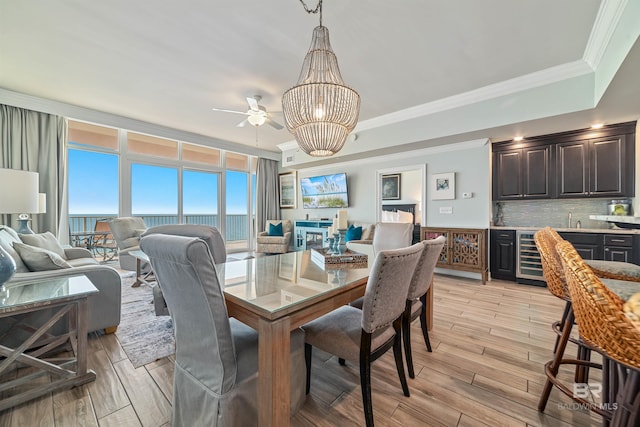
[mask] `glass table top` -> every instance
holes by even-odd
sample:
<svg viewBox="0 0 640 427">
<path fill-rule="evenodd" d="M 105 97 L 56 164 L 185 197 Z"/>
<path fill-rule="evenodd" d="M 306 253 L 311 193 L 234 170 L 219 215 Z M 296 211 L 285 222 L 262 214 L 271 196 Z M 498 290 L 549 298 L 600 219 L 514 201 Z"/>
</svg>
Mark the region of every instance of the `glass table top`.
<svg viewBox="0 0 640 427">
<path fill-rule="evenodd" d="M 81 296 L 99 292 L 91 281 L 85 275 L 77 275 L 29 281 L 14 282 L 5 284 L 3 289 L 0 293 L 0 313 L 13 310 L 19 307 L 64 299 L 76 296 Z"/>
<path fill-rule="evenodd" d="M 313 298 L 341 287 L 348 286 L 367 279 L 369 274 L 369 268 L 352 268 L 347 264 L 343 264 L 338 268 L 328 268 L 312 259 L 309 251 L 303 251 L 262 257 L 225 263 L 217 265 L 218 274 L 226 296 L 232 296 L 261 309 L 272 313 L 287 308 L 305 300 Z"/>
</svg>

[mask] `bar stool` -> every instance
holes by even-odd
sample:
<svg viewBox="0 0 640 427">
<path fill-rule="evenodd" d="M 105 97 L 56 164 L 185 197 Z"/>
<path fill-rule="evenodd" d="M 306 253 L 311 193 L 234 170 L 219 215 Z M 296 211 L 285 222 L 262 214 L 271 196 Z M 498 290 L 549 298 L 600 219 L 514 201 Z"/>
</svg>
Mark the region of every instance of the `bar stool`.
<svg viewBox="0 0 640 427">
<path fill-rule="evenodd" d="M 630 320 L 623 311 L 624 301 L 604 285 L 578 254 L 570 243 L 562 242 L 556 246 L 564 267 L 565 275 L 581 339 L 595 351 L 601 354 L 604 361 L 611 365 L 616 374 L 612 382 L 618 382 L 617 391 L 609 385 L 609 378 L 604 378 L 604 402 L 614 402 L 604 407 L 605 423 L 610 417 L 612 426 L 640 426 L 640 327 Z"/>
</svg>

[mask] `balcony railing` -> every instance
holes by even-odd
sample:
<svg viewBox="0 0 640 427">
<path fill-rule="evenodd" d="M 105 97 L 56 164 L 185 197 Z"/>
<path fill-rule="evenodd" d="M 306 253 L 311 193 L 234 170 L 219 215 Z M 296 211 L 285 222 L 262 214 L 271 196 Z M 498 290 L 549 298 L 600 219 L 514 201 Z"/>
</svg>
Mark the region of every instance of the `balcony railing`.
<svg viewBox="0 0 640 427">
<path fill-rule="evenodd" d="M 247 215 L 231 214 L 227 214 L 225 224 L 225 241 L 230 242 L 248 240 L 249 234 Z M 91 231 L 95 229 L 95 224 L 97 220 L 116 217 L 116 215 L 84 215 L 70 214 L 69 218 L 70 234 L 86 231 Z M 178 219 L 177 215 L 134 215 L 143 219 L 147 227 L 169 224 L 178 224 Z M 183 215 L 184 223 L 191 224 L 199 224 L 213 226 L 219 228 L 218 222 L 219 220 L 218 215 Z"/>
</svg>

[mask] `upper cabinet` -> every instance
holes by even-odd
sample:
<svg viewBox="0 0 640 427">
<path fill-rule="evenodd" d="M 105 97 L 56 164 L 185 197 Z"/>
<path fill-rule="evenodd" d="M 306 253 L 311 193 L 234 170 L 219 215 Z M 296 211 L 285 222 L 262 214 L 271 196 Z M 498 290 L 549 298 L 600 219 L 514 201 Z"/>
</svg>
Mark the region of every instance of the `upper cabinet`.
<svg viewBox="0 0 640 427">
<path fill-rule="evenodd" d="M 598 130 L 587 129 L 531 138 L 520 142 L 506 141 L 493 144 L 493 200 L 500 200 L 601 197 L 634 197 L 635 151 L 635 121 L 606 127 Z"/>
<path fill-rule="evenodd" d="M 494 152 L 493 167 L 493 192 L 495 200 L 532 199 L 537 198 L 550 198 L 553 186 L 550 172 L 551 146 L 534 146 L 523 148 Z"/>
</svg>

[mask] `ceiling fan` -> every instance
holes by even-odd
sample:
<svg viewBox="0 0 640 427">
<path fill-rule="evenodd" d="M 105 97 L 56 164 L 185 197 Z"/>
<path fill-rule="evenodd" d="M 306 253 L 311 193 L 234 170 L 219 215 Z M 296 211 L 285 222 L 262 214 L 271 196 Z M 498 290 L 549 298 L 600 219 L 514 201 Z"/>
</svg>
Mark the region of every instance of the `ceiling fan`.
<svg viewBox="0 0 640 427">
<path fill-rule="evenodd" d="M 218 111 L 239 114 L 249 116 L 238 124 L 237 127 L 243 127 L 248 123 L 254 126 L 260 126 L 266 123 L 278 130 L 283 128 L 282 125 L 272 120 L 269 116 L 270 116 L 265 107 L 258 104 L 262 97 L 256 94 L 254 97 L 247 97 L 246 99 L 250 109 L 245 112 L 233 110 L 212 108 L 213 111 Z"/>
</svg>

